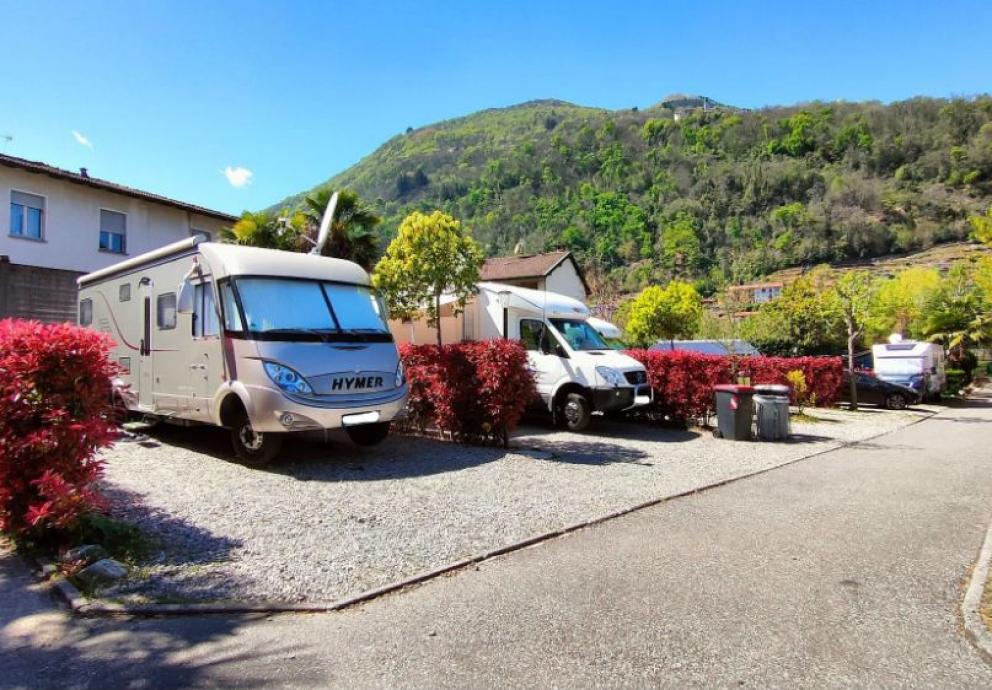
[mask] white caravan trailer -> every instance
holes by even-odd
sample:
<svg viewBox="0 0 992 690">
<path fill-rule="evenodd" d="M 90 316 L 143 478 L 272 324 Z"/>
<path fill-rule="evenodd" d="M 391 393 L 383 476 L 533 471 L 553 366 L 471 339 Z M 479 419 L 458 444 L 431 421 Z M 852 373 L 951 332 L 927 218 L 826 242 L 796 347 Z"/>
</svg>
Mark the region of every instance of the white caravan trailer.
<svg viewBox="0 0 992 690">
<path fill-rule="evenodd" d="M 897 337 L 892 337 L 891 342 L 873 345 L 872 350 L 874 372 L 879 379 L 909 387 L 920 393 L 923 399 L 938 398 L 946 383 L 944 350 L 940 344 L 914 341 L 904 341 Z"/>
<path fill-rule="evenodd" d="M 445 342 L 451 342 L 452 333 L 459 340 L 482 340 L 506 337 L 520 341 L 527 351 L 539 394 L 554 418 L 570 430 L 581 431 L 588 426 L 593 412 L 614 412 L 648 404 L 652 400 L 645 367 L 636 360 L 609 347 L 596 330 L 588 324 L 589 310 L 583 303 L 561 294 L 496 283 L 478 283 L 478 294 L 469 301 L 464 312 L 457 317 L 451 314 L 451 300 L 443 298 L 441 326 Z M 392 321 L 390 326 L 398 342 L 435 343 L 436 331 L 427 327 L 424 318 L 414 322 Z"/>
<path fill-rule="evenodd" d="M 373 444 L 385 438 L 391 420 L 404 409 L 407 389 L 397 349 L 388 328 L 383 305 L 371 289 L 368 273 L 352 262 L 314 255 L 207 242 L 192 237 L 79 278 L 79 323 L 110 334 L 116 344 L 110 354 L 123 371 L 115 385 L 117 401 L 133 412 L 177 422 L 213 424 L 231 429 L 235 453 L 251 464 L 265 464 L 277 454 L 285 433 L 343 427 L 357 444 Z"/>
</svg>

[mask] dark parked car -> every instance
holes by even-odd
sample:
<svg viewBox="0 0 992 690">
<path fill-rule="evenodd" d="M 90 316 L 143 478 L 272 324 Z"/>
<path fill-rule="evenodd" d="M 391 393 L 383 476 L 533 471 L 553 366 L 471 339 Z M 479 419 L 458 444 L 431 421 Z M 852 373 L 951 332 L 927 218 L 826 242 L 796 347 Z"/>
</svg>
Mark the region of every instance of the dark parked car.
<svg viewBox="0 0 992 690">
<path fill-rule="evenodd" d="M 860 372 L 855 372 L 858 403 L 862 403 L 879 405 L 888 409 L 903 409 L 912 404 L 919 402 L 920 394 L 911 388 L 882 380 L 871 374 Z M 845 371 L 842 399 L 850 402 L 850 371 Z"/>
</svg>

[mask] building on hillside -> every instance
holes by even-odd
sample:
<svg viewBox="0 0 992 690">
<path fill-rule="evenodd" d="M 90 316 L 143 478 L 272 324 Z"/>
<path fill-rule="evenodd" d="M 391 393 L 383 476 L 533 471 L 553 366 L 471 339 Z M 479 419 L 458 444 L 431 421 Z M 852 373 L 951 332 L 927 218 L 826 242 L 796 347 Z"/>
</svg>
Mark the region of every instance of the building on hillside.
<svg viewBox="0 0 992 690">
<path fill-rule="evenodd" d="M 766 282 L 732 286 L 728 287 L 728 295 L 742 306 L 759 305 L 769 302 L 777 298 L 781 295 L 784 284 L 781 282 Z"/>
<path fill-rule="evenodd" d="M 76 320 L 76 277 L 193 235 L 216 239 L 221 229 L 237 221 L 234 216 L 92 177 L 85 168 L 75 172 L 7 155 L 0 155 L 0 197 L 7 205 L 7 212 L 0 214 L 0 318 L 13 317 L 53 322 Z"/>
<path fill-rule="evenodd" d="M 581 270 L 571 253 L 566 250 L 542 254 L 499 257 L 487 259 L 480 272 L 481 281 L 504 283 L 534 289 L 555 292 L 585 302 L 589 295 L 589 289 Z"/>
</svg>

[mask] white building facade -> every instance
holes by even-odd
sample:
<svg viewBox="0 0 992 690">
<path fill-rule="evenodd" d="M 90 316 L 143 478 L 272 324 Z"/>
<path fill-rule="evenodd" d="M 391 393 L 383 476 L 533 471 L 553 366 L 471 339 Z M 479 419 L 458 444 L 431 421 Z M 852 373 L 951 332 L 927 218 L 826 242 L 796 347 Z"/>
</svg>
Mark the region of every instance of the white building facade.
<svg viewBox="0 0 992 690">
<path fill-rule="evenodd" d="M 90 177 L 84 169 L 77 173 L 18 158 L 0 155 L 0 201 L 5 206 L 0 216 L 0 318 L 13 317 L 53 321 L 76 320 L 76 277 L 113 264 L 127 258 L 197 234 L 209 239 L 217 239 L 222 228 L 231 226 L 237 219 L 230 215 Z"/>
</svg>

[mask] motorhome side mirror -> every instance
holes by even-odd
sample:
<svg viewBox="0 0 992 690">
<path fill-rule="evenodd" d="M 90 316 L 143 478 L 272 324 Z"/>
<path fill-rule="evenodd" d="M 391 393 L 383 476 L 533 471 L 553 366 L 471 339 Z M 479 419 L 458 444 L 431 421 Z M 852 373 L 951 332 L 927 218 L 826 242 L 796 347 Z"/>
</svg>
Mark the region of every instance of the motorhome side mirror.
<svg viewBox="0 0 992 690">
<path fill-rule="evenodd" d="M 181 314 L 188 314 L 194 312 L 194 285 L 188 280 L 184 280 L 180 285 L 177 294 L 177 312 Z"/>
</svg>

